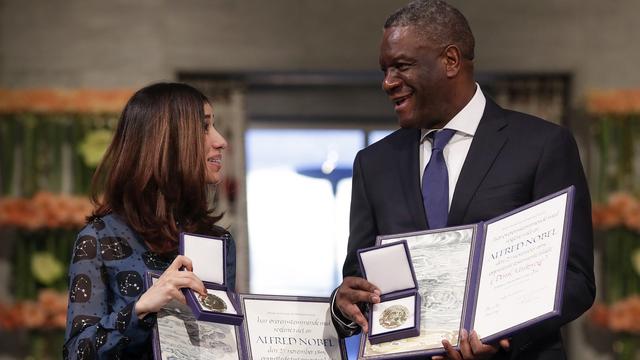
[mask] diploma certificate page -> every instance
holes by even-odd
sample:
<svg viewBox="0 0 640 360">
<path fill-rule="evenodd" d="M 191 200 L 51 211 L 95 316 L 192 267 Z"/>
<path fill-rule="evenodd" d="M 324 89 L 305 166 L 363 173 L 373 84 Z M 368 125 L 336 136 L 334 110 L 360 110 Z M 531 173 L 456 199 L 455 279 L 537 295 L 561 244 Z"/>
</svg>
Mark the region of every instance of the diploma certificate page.
<svg viewBox="0 0 640 360">
<path fill-rule="evenodd" d="M 473 328 L 481 338 L 493 335 L 534 319 L 553 311 L 558 283 L 558 276 L 567 202 L 566 193 L 486 225 L 485 241 Z"/>
<path fill-rule="evenodd" d="M 244 298 L 243 300 L 250 358 L 254 360 L 277 360 L 299 359 L 310 360 L 341 359 L 341 349 L 339 339 L 331 320 L 328 302 L 322 302 L 256 299 Z"/>
</svg>

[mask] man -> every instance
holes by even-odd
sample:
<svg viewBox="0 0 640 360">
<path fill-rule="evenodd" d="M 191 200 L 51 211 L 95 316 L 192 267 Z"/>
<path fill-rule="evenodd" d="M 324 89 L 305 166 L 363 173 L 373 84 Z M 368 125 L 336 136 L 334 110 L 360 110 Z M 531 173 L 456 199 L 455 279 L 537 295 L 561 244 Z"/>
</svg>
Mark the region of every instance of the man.
<svg viewBox="0 0 640 360">
<path fill-rule="evenodd" d="M 471 328 L 461 334 L 460 351 L 455 351 L 449 342 L 443 341 L 448 357 L 455 359 L 493 358 L 498 359 L 565 359 L 559 327 L 578 317 L 591 306 L 595 295 L 590 197 L 575 141 L 568 130 L 535 117 L 501 108 L 485 95 L 473 79 L 474 39 L 466 19 L 458 10 L 439 0 L 422 0 L 413 2 L 398 10 L 387 19 L 380 48 L 379 62 L 384 75 L 383 88 L 393 103 L 401 129 L 358 153 L 354 165 L 348 251 L 343 270 L 344 281 L 332 295 L 333 319 L 337 329 L 344 337 L 367 329 L 368 325 L 362 311 L 363 304 L 379 302 L 379 289 L 360 277 L 356 253 L 358 249 L 373 246 L 377 235 L 403 233 L 441 227 L 475 223 L 492 218 L 572 185 L 576 188 L 564 292 L 562 315 L 520 332 L 498 344 L 482 344 Z M 445 160 L 444 178 L 430 163 L 437 150 Z M 438 141 L 439 133 L 454 134 L 444 141 L 443 149 L 432 150 L 432 136 Z M 439 220 L 437 214 L 440 200 L 444 200 L 444 215 Z"/>
</svg>

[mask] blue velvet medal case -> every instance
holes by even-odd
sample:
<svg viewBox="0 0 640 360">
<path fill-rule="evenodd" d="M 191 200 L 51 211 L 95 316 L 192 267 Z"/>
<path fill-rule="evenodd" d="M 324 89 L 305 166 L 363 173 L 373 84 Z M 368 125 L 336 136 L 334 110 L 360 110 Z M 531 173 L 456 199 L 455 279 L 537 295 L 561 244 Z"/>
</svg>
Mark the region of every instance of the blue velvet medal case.
<svg viewBox="0 0 640 360">
<path fill-rule="evenodd" d="M 209 295 L 205 297 L 188 288 L 182 289 L 188 304 L 197 320 L 236 325 L 242 324 L 244 317 L 241 311 L 237 294 L 227 288 L 225 279 L 226 249 L 225 243 L 226 239 L 187 233 L 180 233 L 179 254 L 186 256 L 192 261 L 194 274 L 202 280 Z"/>
<path fill-rule="evenodd" d="M 378 287 L 381 292 L 380 303 L 371 305 L 368 315 L 369 329 L 367 336 L 371 344 L 376 344 L 420 335 L 421 300 L 408 246 L 406 241 L 400 241 L 385 245 L 358 250 L 358 256 L 362 273 L 367 280 Z"/>
</svg>

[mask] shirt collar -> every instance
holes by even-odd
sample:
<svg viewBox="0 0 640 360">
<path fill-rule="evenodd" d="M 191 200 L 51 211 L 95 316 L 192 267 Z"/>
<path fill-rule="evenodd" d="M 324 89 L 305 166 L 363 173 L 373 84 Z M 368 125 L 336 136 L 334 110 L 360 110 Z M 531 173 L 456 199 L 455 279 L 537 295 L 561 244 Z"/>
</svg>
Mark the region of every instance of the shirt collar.
<svg viewBox="0 0 640 360">
<path fill-rule="evenodd" d="M 474 136 L 485 108 L 486 103 L 486 99 L 479 85 L 476 82 L 476 90 L 474 95 L 471 99 L 444 127 L 446 129 L 452 129 L 459 133 L 462 133 L 472 137 Z M 423 142 L 427 135 L 432 132 L 438 129 L 421 129 L 421 142 Z"/>
</svg>

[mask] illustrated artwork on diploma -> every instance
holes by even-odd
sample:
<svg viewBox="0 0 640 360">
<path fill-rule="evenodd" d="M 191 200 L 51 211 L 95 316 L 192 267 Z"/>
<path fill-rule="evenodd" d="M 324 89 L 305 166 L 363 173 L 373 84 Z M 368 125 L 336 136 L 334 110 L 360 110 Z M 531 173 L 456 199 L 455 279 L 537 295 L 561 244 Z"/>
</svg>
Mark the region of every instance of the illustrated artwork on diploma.
<svg viewBox="0 0 640 360">
<path fill-rule="evenodd" d="M 243 338 L 243 327 L 228 324 L 205 321 L 198 321 L 188 305 L 172 300 L 158 311 L 156 323 L 153 329 L 152 340 L 155 360 L 188 359 L 208 359 L 237 360 L 244 359 Z M 159 278 L 160 274 L 147 271 L 146 278 L 147 288 Z"/>
<path fill-rule="evenodd" d="M 364 350 L 363 356 L 373 357 L 377 355 L 384 355 L 442 347 L 441 339 L 446 339 L 456 346 L 458 342 L 458 333 L 461 323 L 461 319 L 469 259 L 474 231 L 473 226 L 445 232 L 403 237 L 407 241 L 418 283 L 419 294 L 422 298 L 421 308 L 420 336 L 372 345 L 367 341 Z M 394 242 L 399 239 L 380 240 L 381 245 Z"/>
</svg>

